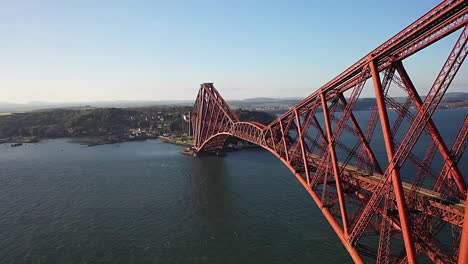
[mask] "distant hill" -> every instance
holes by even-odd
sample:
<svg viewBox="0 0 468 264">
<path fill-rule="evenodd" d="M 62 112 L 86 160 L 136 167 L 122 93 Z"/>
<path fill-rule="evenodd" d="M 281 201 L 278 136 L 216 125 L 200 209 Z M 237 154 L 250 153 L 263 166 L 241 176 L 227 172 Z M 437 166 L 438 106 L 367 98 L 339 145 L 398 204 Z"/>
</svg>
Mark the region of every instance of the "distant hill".
<svg viewBox="0 0 468 264">
<path fill-rule="evenodd" d="M 297 98 L 251 98 L 253 99 L 237 100 L 228 101 L 228 103 L 232 108 L 253 109 L 275 112 L 279 113 L 283 112 L 296 104 L 302 100 Z M 446 93 L 439 108 L 447 108 L 468 107 L 468 93 L 460 92 L 453 93 Z M 355 111 L 364 110 L 368 110 L 372 108 L 375 104 L 375 98 L 359 98 L 354 109 Z M 406 97 L 394 97 L 395 101 L 403 103 L 406 99 Z M 458 104 L 451 104 L 456 103 Z"/>
<path fill-rule="evenodd" d="M 447 102 L 457 102 L 464 101 L 468 100 L 468 93 L 460 92 L 456 92 L 452 93 L 448 93 L 444 96 L 443 100 Z"/>
<path fill-rule="evenodd" d="M 187 100 L 161 100 L 159 101 L 106 101 L 86 102 L 60 103 L 40 102 L 20 103 L 0 102 L 0 113 L 19 112 L 23 112 L 41 109 L 54 109 L 58 108 L 65 109 L 102 108 L 132 108 L 139 107 L 162 106 L 192 106 L 195 101 Z M 254 109 L 268 111 L 283 111 L 297 104 L 302 98 L 293 97 L 285 98 L 277 98 L 260 97 L 256 98 L 251 98 L 240 100 L 227 100 L 228 104 L 234 109 L 240 108 L 245 109 Z M 468 104 L 468 93 L 462 92 L 446 93 L 442 101 L 444 103 L 456 103 L 464 105 L 465 100 Z M 375 98 L 360 98 L 356 106 L 355 110 L 365 110 L 371 108 L 375 102 Z M 404 102 L 407 97 L 395 97 L 394 99 L 399 102 Z"/>
<path fill-rule="evenodd" d="M 255 103 L 270 102 L 281 100 L 283 99 L 275 98 L 269 98 L 263 97 L 259 97 L 257 98 L 252 98 L 241 100 L 239 100 L 239 101 Z"/>
<path fill-rule="evenodd" d="M 130 108 L 137 107 L 160 106 L 189 106 L 193 105 L 193 101 L 185 100 L 163 100 L 159 101 L 107 101 L 85 102 L 66 102 L 62 103 L 40 102 L 20 103 L 0 102 L 0 113 L 9 112 L 24 112 L 36 110 L 49 109 L 69 109 L 92 108 Z"/>
<path fill-rule="evenodd" d="M 60 109 L 38 110 L 22 113 L 16 113 L 0 116 L 0 144 L 7 138 L 25 137 L 46 138 L 98 136 L 103 137 L 114 135 L 122 137 L 129 133 L 131 129 L 149 131 L 154 135 L 160 135 L 166 133 L 179 133 L 186 132 L 183 123 L 183 116 L 187 115 L 193 108 L 190 106 L 155 106 L 151 107 L 129 108 L 99 108 L 77 109 Z M 274 120 L 276 116 L 270 113 L 251 110 L 243 110 L 239 109 L 235 112 L 241 120 L 248 121 L 256 121 L 263 124 L 268 124 Z"/>
<path fill-rule="evenodd" d="M 276 119 L 276 116 L 273 114 L 265 112 L 248 110 L 240 109 L 238 109 L 234 111 L 241 121 L 255 121 L 265 125 L 269 124 Z"/>
<path fill-rule="evenodd" d="M 181 132 L 182 116 L 188 113 L 192 107 L 182 106 L 158 106 L 160 107 L 136 108 L 100 108 L 78 109 L 59 109 L 39 110 L 22 113 L 14 113 L 10 115 L 0 116 L 0 139 L 16 137 L 28 137 L 49 138 L 64 137 L 87 136 L 123 135 L 131 129 L 146 129 L 150 128 L 153 132 L 159 135 L 165 132 Z"/>
</svg>

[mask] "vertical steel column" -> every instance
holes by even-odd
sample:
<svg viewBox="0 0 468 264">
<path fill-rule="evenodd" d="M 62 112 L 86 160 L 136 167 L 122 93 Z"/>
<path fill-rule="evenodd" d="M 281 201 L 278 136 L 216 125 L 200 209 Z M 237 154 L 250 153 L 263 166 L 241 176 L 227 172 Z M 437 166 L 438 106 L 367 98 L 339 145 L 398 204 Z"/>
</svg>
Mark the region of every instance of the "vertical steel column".
<svg viewBox="0 0 468 264">
<path fill-rule="evenodd" d="M 204 122 L 205 123 L 206 122 L 205 118 L 206 118 L 205 114 L 206 106 L 206 95 L 206 88 L 204 84 L 203 85 L 203 89 L 201 95 L 201 101 L 199 114 L 200 118 L 200 124 L 198 128 L 198 134 L 199 132 L 198 138 L 199 136 L 199 141 L 200 145 L 204 144 L 202 143 L 207 139 L 203 138 L 203 129 L 205 126 Z"/>
<path fill-rule="evenodd" d="M 273 149 L 276 151 L 274 152 L 278 152 L 277 148 L 276 147 L 276 143 L 275 138 L 272 131 L 271 126 L 268 127 L 270 134 L 271 140 L 273 147 Z"/>
<path fill-rule="evenodd" d="M 284 147 L 286 158 L 286 159 L 289 163 L 289 155 L 287 146 L 285 138 L 285 135 L 283 127 L 282 120 L 279 120 L 280 130 L 281 128 L 282 139 Z"/>
<path fill-rule="evenodd" d="M 303 138 L 302 132 L 302 128 L 298 112 L 297 113 L 297 109 L 294 109 L 295 114 L 296 118 L 297 127 L 299 138 L 300 145 L 301 149 L 304 166 L 307 179 L 307 183 L 310 187 L 310 178 L 309 167 L 305 149 L 304 144 L 305 144 Z"/>
<path fill-rule="evenodd" d="M 348 224 L 346 208 L 345 204 L 344 199 L 343 191 L 341 187 L 341 181 L 339 175 L 339 170 L 337 162 L 337 158 L 333 144 L 333 140 L 331 127 L 329 115 L 328 110 L 327 104 L 323 91 L 320 95 L 322 104 L 327 133 L 328 139 L 328 146 L 332 160 L 333 172 L 334 170 L 335 181 L 338 197 L 340 207 L 340 211 L 342 216 L 343 231 L 345 236 L 349 235 L 348 234 Z"/>
<path fill-rule="evenodd" d="M 192 127 L 193 131 L 192 135 L 193 137 L 194 147 L 196 147 L 198 146 L 197 141 L 197 137 L 196 133 L 198 120 L 197 114 L 198 104 L 198 98 L 199 96 L 197 95 L 193 109 L 191 112 L 191 114 L 190 121 L 193 122 Z"/>
<path fill-rule="evenodd" d="M 299 121 L 301 125 L 301 134 L 303 137 L 304 133 L 307 135 L 308 129 L 310 126 L 310 122 L 315 113 L 316 108 L 312 108 L 314 109 L 308 109 L 308 110 L 304 112 L 305 116 L 306 116 L 303 122 Z M 295 150 L 296 152 L 300 145 L 301 144 L 296 144 Z M 310 152 L 310 148 L 306 145 L 304 146 L 308 147 L 305 149 Z M 298 113 L 297 108 L 296 111 Z M 300 114 L 296 114 L 298 115 Z"/>
<path fill-rule="evenodd" d="M 201 87 L 199 97 L 199 101 L 197 107 L 198 107 L 197 112 L 197 131 L 196 129 L 197 137 L 196 146 L 197 148 L 201 146 L 203 143 L 203 138 L 202 140 L 200 131 L 203 120 L 203 108 L 205 92 L 204 84 L 201 84 Z"/>
<path fill-rule="evenodd" d="M 209 134 L 208 136 L 207 133 L 211 125 L 211 111 L 209 111 L 213 108 L 214 104 L 214 103 L 210 98 L 209 92 L 207 88 L 205 88 L 205 93 L 207 98 L 205 103 L 205 101 L 204 101 L 203 108 L 204 106 L 203 115 L 203 121 L 204 125 L 201 128 L 201 132 L 200 130 L 201 136 L 201 137 L 203 140 L 204 141 L 209 138 Z M 205 100 L 205 98 L 203 99 L 204 100 Z"/>
<path fill-rule="evenodd" d="M 464 264 L 468 263 L 468 208 L 466 207 L 468 204 L 468 191 L 466 194 L 465 210 L 464 215 L 464 221 L 461 239 L 460 242 L 459 252 L 458 261 L 459 264 Z"/>
<path fill-rule="evenodd" d="M 394 148 L 389 121 L 385 104 L 383 91 L 376 62 L 372 58 L 369 63 L 372 75 L 380 119 L 388 159 L 389 163 L 389 167 L 395 167 L 391 173 L 392 181 L 399 214 L 407 257 L 409 263 L 416 263 L 416 258 L 415 249 L 411 233 L 411 228 L 409 224 L 406 208 L 403 189 L 398 167 L 392 165 L 392 162 L 394 154 Z"/>
</svg>

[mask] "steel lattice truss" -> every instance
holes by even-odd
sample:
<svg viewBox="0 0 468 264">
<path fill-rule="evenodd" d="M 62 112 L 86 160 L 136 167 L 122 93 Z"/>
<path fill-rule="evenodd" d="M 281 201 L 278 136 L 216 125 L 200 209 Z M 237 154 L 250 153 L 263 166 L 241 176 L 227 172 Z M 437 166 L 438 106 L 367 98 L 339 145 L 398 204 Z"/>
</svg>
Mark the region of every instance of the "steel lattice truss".
<svg viewBox="0 0 468 264">
<path fill-rule="evenodd" d="M 240 121 L 210 82 L 202 84 L 194 106 L 192 121 L 194 133 L 194 147 L 196 152 L 222 151 L 228 137 L 233 136 L 263 147 L 279 158 L 293 173 L 312 197 L 356 263 L 363 263 L 365 259 L 374 259 L 379 263 L 415 263 L 422 258 L 437 263 L 468 263 L 468 224 L 464 224 L 467 189 L 465 180 L 457 165 L 467 145 L 468 116 L 464 121 L 454 142 L 445 142 L 431 117 L 463 63 L 468 51 L 468 26 L 467 1 L 444 1 L 426 14 L 300 102 L 269 125 Z M 420 96 L 403 64 L 402 60 L 458 30 L 461 33 L 426 97 Z M 353 110 L 368 78 L 372 80 L 376 101 L 367 124 L 360 124 L 354 115 Z M 400 89 L 409 96 L 405 102 L 399 102 L 390 96 L 391 89 Z M 379 161 L 376 155 L 378 143 L 385 145 L 386 162 Z M 433 161 L 435 156 L 439 156 L 443 164 L 436 166 Z M 397 117 L 389 118 L 389 108 L 396 112 Z M 424 155 L 417 155 L 415 148 L 426 150 Z"/>
</svg>

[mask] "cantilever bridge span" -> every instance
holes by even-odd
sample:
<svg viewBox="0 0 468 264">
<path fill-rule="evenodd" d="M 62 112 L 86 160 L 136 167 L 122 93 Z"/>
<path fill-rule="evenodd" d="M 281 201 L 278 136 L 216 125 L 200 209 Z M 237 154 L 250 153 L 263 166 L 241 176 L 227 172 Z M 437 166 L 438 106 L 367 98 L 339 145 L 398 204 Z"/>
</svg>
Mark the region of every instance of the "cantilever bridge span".
<svg viewBox="0 0 468 264">
<path fill-rule="evenodd" d="M 467 1 L 444 1 L 293 107 L 287 112 L 268 125 L 240 120 L 210 82 L 202 84 L 195 102 L 192 117 L 195 152 L 222 151 L 228 137 L 233 136 L 263 147 L 281 160 L 293 173 L 311 196 L 355 262 L 360 263 L 373 258 L 377 263 L 416 263 L 420 261 L 430 261 L 436 263 L 468 263 L 468 224 L 464 220 L 468 213 L 466 209 L 467 185 L 459 166 L 467 145 L 468 125 L 468 115 L 462 122 L 455 140 L 447 143 L 439 132 L 439 127 L 431 118 L 463 63 L 468 51 L 468 26 Z M 460 34 L 429 91 L 424 97 L 416 87 L 402 63 L 405 59 L 452 33 Z M 365 124 L 356 118 L 354 109 L 363 89 L 371 89 L 375 95 L 376 101 Z M 406 101 L 399 101 L 392 97 L 395 89 L 407 95 Z"/>
</svg>

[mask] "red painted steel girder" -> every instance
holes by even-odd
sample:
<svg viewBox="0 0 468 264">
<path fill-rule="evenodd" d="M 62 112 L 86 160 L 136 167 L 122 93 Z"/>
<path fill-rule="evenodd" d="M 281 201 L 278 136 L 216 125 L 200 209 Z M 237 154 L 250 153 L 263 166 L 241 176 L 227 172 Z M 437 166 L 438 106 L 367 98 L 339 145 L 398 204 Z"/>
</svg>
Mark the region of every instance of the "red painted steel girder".
<svg viewBox="0 0 468 264">
<path fill-rule="evenodd" d="M 240 121 L 211 82 L 202 84 L 196 99 L 192 116 L 195 152 L 221 152 L 229 137 L 236 137 L 264 148 L 276 156 L 289 168 L 311 196 L 355 262 L 362 263 L 370 256 L 380 263 L 401 262 L 415 263 L 421 254 L 437 263 L 465 263 L 468 250 L 465 243 L 468 235 L 468 224 L 464 220 L 467 195 L 466 183 L 458 166 L 467 144 L 467 116 L 453 145 L 444 141 L 431 117 L 461 66 L 468 52 L 468 26 L 467 1 L 454 0 L 443 2 L 296 105 L 269 125 Z M 403 65 L 402 60 L 460 29 L 461 34 L 429 92 L 423 101 Z M 353 109 L 368 78 L 372 78 L 377 102 L 364 130 L 354 116 Z M 407 93 L 408 99 L 401 105 L 387 94 L 395 86 Z M 385 152 L 388 162 L 377 159 L 376 153 L 383 152 L 369 143 L 378 139 L 385 142 Z M 428 143 L 425 157 L 419 157 L 414 150 L 416 143 L 423 144 Z M 443 227 L 452 228 L 452 242 L 441 241 Z M 445 162 L 441 168 L 432 163 L 436 150 Z M 395 109 L 399 115 L 395 121 L 387 118 L 387 107 Z M 403 134 L 399 143 L 394 137 L 396 132 Z M 351 97 L 346 99 L 343 93 L 351 89 Z M 380 119 L 382 130 L 374 130 Z M 416 108 L 417 114 L 411 113 L 408 108 Z M 377 245 L 372 237 L 378 235 Z M 379 138 L 373 135 L 380 132 Z"/>
</svg>

